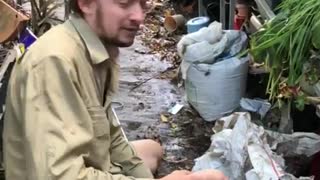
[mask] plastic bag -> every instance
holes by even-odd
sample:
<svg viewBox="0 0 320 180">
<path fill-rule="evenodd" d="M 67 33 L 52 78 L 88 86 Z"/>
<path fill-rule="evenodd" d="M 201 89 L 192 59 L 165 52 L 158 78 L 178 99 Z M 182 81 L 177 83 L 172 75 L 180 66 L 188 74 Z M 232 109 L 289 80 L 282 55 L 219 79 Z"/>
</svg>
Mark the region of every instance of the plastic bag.
<svg viewBox="0 0 320 180">
<path fill-rule="evenodd" d="M 236 109 L 239 105 L 241 99 L 245 92 L 249 58 L 248 56 L 241 58 L 237 57 L 242 50 L 246 48 L 247 44 L 247 37 L 244 32 L 232 30 L 222 31 L 220 23 L 214 22 L 208 27 L 200 30 L 200 31 L 184 36 L 178 44 L 178 50 L 183 59 L 181 66 L 182 76 L 186 82 L 185 85 L 187 97 L 189 102 L 199 113 L 206 121 L 213 121 Z"/>
<path fill-rule="evenodd" d="M 246 86 L 246 82 L 248 67 L 248 59 L 250 58 L 246 57 L 241 59 L 236 58 L 232 58 L 213 64 L 192 64 L 189 68 L 187 72 L 186 84 L 185 85 L 188 102 L 196 109 L 204 120 L 209 121 L 213 121 L 235 110 L 239 105 L 241 99 L 245 92 Z"/>
</svg>

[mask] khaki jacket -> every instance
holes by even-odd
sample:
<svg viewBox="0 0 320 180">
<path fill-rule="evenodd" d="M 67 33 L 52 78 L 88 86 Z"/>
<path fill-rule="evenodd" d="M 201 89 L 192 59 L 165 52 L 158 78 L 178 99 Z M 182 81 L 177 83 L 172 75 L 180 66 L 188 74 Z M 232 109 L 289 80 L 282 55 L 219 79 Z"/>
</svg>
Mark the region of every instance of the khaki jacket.
<svg viewBox="0 0 320 180">
<path fill-rule="evenodd" d="M 111 109 L 111 98 L 117 87 L 117 76 L 119 67 L 111 57 L 103 44 L 82 18 L 73 15 L 70 20 L 50 30 L 37 41 L 16 63 L 12 73 L 8 89 L 3 137 L 4 147 L 4 160 L 7 180 L 117 180 L 140 179 L 152 179 L 153 177 L 150 171 L 142 162 L 130 145 L 125 139 Z"/>
</svg>

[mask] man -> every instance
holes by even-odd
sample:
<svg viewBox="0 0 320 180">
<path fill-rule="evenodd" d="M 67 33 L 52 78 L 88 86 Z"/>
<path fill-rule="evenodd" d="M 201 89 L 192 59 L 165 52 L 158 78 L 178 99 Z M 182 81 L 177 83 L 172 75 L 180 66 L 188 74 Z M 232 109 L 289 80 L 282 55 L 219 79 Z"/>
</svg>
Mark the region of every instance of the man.
<svg viewBox="0 0 320 180">
<path fill-rule="evenodd" d="M 125 140 L 120 127 L 111 109 L 111 99 L 117 88 L 118 64 L 117 66 L 118 47 L 126 47 L 132 45 L 135 36 L 144 17 L 145 0 L 71 0 L 71 7 L 75 12 L 67 22 L 52 29 L 40 38 L 17 62 L 12 73 L 8 90 L 4 130 L 4 156 L 6 175 L 6 180 L 118 180 L 141 179 L 153 179 L 152 171 L 156 170 L 158 162 L 162 155 L 161 146 L 150 140 L 142 141 L 130 144 Z M 196 173 L 185 171 L 177 171 L 163 178 L 163 180 L 183 179 L 184 180 L 225 179 L 222 173 L 215 171 L 207 171 Z"/>
</svg>

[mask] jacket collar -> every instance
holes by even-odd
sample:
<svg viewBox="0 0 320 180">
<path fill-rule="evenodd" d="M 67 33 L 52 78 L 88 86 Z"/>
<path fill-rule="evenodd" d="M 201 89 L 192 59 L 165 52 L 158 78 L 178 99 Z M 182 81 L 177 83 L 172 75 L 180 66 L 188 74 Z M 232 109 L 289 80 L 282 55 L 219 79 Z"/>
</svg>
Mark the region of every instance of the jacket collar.
<svg viewBox="0 0 320 180">
<path fill-rule="evenodd" d="M 80 35 L 86 46 L 90 56 L 93 64 L 98 64 L 110 58 L 109 54 L 102 42 L 99 38 L 84 19 L 78 15 L 76 14 L 72 14 L 70 18 L 70 21 L 73 26 Z"/>
</svg>

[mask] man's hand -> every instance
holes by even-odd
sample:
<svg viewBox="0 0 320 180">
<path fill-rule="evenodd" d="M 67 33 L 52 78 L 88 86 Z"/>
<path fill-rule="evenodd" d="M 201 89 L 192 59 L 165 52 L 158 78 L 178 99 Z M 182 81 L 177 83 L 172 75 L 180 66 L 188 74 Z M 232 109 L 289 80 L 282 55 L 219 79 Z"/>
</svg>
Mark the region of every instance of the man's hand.
<svg viewBox="0 0 320 180">
<path fill-rule="evenodd" d="M 193 172 L 181 170 L 183 171 L 175 171 L 172 173 L 160 179 L 161 180 L 225 180 L 229 179 L 221 172 L 216 170 L 207 170 L 191 173 Z"/>
<path fill-rule="evenodd" d="M 189 175 L 191 177 L 190 180 L 228 180 L 228 179 L 221 171 L 213 170 L 205 170 L 203 171 L 195 172 Z"/>
<path fill-rule="evenodd" d="M 182 170 L 178 171 L 175 171 L 168 175 L 160 179 L 161 180 L 189 180 L 188 177 L 189 179 L 188 175 L 192 174 L 191 173 L 190 171 Z"/>
</svg>

